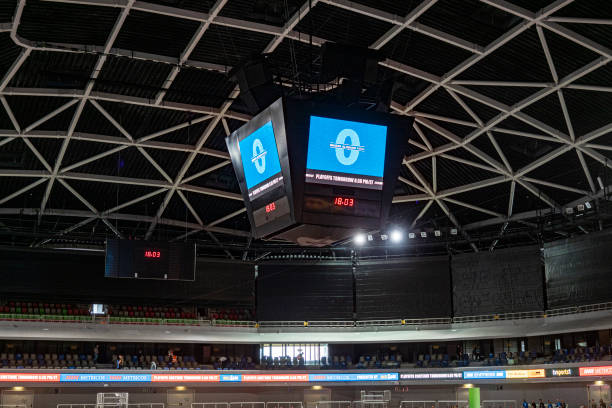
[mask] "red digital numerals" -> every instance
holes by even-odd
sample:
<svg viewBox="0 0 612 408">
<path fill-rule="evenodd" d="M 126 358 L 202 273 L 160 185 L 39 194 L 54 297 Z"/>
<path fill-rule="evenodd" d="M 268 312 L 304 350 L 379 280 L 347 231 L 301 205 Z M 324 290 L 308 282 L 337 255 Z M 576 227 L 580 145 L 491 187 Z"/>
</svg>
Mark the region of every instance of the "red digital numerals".
<svg viewBox="0 0 612 408">
<path fill-rule="evenodd" d="M 272 212 L 276 210 L 276 205 L 273 201 L 272 203 L 266 205 L 265 209 L 266 213 L 268 213 Z"/>
<path fill-rule="evenodd" d="M 161 253 L 158 251 L 145 250 L 144 257 L 147 258 L 159 258 L 161 257 Z"/>
<path fill-rule="evenodd" d="M 342 207 L 353 207 L 355 203 L 354 198 L 336 197 L 335 197 L 334 201 L 334 205 Z"/>
</svg>

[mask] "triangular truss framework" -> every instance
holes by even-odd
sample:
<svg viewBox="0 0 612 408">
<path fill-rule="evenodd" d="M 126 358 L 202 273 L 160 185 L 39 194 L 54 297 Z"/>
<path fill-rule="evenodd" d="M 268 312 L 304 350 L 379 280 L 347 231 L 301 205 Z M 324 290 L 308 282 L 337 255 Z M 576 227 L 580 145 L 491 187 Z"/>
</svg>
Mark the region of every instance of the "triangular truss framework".
<svg viewBox="0 0 612 408">
<path fill-rule="evenodd" d="M 552 211 L 563 213 L 564 207 L 602 196 L 605 190 L 595 183 L 585 159 L 589 157 L 611 169 L 612 162 L 597 150 L 611 150 L 609 146 L 593 144 L 596 139 L 612 132 L 612 122 L 587 134 L 576 135 L 563 90 L 576 89 L 597 92 L 612 92 L 612 87 L 576 84 L 577 80 L 612 61 L 612 50 L 565 27 L 560 23 L 595 24 L 612 24 L 612 21 L 582 18 L 556 17 L 555 13 L 575 0 L 558 0 L 537 12 L 529 11 L 503 0 L 480 0 L 488 5 L 520 18 L 520 22 L 484 48 L 416 21 L 429 9 L 436 6 L 437 0 L 425 0 L 403 18 L 358 3 L 341 0 L 309 0 L 281 27 L 222 17 L 220 13 L 229 0 L 218 0 L 207 14 L 132 0 L 51 0 L 56 2 L 121 8 L 120 12 L 104 46 L 47 43 L 42 45 L 21 37 L 18 31 L 26 1 L 18 0 L 12 24 L 0 25 L 0 32 L 8 32 L 13 41 L 22 51 L 0 82 L 0 101 L 15 129 L 0 131 L 0 147 L 20 137 L 45 170 L 0 170 L 0 177 L 34 177 L 36 181 L 0 199 L 0 205 L 44 183 L 45 193 L 39 205 L 33 208 L 0 209 L 3 214 L 36 214 L 40 218 L 46 215 L 62 215 L 84 218 L 81 222 L 57 234 L 67 234 L 95 220 L 102 220 L 117 237 L 123 234 L 108 220 L 117 219 L 139 220 L 150 223 L 144 238 L 150 238 L 158 223 L 184 227 L 190 230 L 175 239 L 181 239 L 201 231 L 248 237 L 249 232 L 219 227 L 224 222 L 244 212 L 242 208 L 218 219 L 206 221 L 190 203 L 186 191 L 232 200 L 243 200 L 239 194 L 188 184 L 193 180 L 229 164 L 228 153 L 204 147 L 216 126 L 222 126 L 227 135 L 230 131 L 226 118 L 248 121 L 249 117 L 230 109 L 239 92 L 238 86 L 234 88 L 220 108 L 165 102 L 166 94 L 182 68 L 187 67 L 226 72 L 229 67 L 190 59 L 192 53 L 211 25 L 219 24 L 248 31 L 262 32 L 274 36 L 262 52 L 271 53 L 286 39 L 322 45 L 325 39 L 303 35 L 294 29 L 318 2 L 392 24 L 392 28 L 370 45 L 371 49 L 380 49 L 404 30 L 411 30 L 470 52 L 471 56 L 441 77 L 390 59 L 380 62 L 384 67 L 430 83 L 427 88 L 404 105 L 393 101 L 392 108 L 396 113 L 414 116 L 416 139 L 410 143 L 421 151 L 404 159 L 404 164 L 416 182 L 400 176 L 400 181 L 419 191 L 419 194 L 395 196 L 394 203 L 425 201 L 425 205 L 412 222 L 412 228 L 424 220 L 431 206 L 438 206 L 477 252 L 469 232 L 483 226 L 502 224 L 500 238 L 509 222 L 527 223 L 542 212 L 517 213 L 513 211 L 517 184 L 539 199 Z M 461 74 L 523 33 L 535 27 L 553 82 L 518 82 L 457 79 Z M 134 10 L 199 22 L 199 26 L 178 59 L 114 48 L 115 42 L 130 12 Z M 9 83 L 33 51 L 68 53 L 94 52 L 98 57 L 85 88 L 70 90 L 31 88 L 8 88 Z M 124 56 L 173 65 L 155 100 L 93 91 L 96 80 L 109 56 Z M 196 119 L 138 138 L 134 137 L 101 105 L 103 101 L 182 111 L 199 114 Z M 158 171 L 158 179 L 143 179 L 79 173 L 79 167 L 113 154 L 133 146 Z M 155 188 L 152 192 L 108 209 L 96 208 L 70 184 L 70 180 L 140 185 Z M 572 150 L 577 155 L 589 187 L 589 191 L 530 177 L 530 172 Z M 547 40 L 546 32 L 552 32 L 599 55 L 593 61 L 563 77 L 559 77 Z M 493 132 L 553 142 L 557 147 L 523 167 L 515 168 L 498 143 Z M 14 95 L 71 98 L 67 102 L 29 125 L 18 122 L 6 97 Z M 487 179 L 442 190 L 438 188 L 438 158 L 449 159 L 496 175 Z M 502 183 L 508 184 L 508 210 L 501 213 L 455 199 L 455 195 Z M 526 108 L 550 95 L 558 98 L 567 131 L 554 128 L 525 113 Z M 419 105 L 437 91 L 446 92 L 465 112 L 471 121 L 418 111 Z M 122 137 L 75 132 L 86 104 L 91 105 L 113 125 Z M 478 86 L 512 87 L 528 87 L 536 89 L 531 95 L 511 106 L 475 91 Z M 108 144 L 110 149 L 67 166 L 63 159 L 72 139 Z M 60 183 L 90 211 L 86 212 L 47 208 L 48 200 L 56 182 Z M 184 151 L 188 156 L 176 176 L 171 177 L 145 149 Z M 161 136 L 199 122 L 208 123 L 194 145 L 184 145 L 155 141 Z M 157 195 L 164 196 L 154 216 L 120 213 L 121 209 Z M 176 193 L 196 222 L 185 222 L 164 218 L 164 211 Z M 52 138 L 61 140 L 61 147 L 54 162 L 47 161 L 31 142 L 32 138 Z M 490 219 L 462 226 L 449 208 L 448 203 L 489 215 Z M 39 126 L 69 109 L 75 109 L 66 132 L 37 131 Z M 583 195 L 577 201 L 560 204 L 543 192 L 539 185 Z M 223 159 L 218 164 L 187 176 L 196 157 L 203 154 Z M 484 120 L 469 106 L 469 99 L 499 112 L 492 119 Z M 533 133 L 503 128 L 502 121 L 512 117 L 537 130 Z M 498 156 L 493 157 L 472 144 L 481 136 L 488 139 Z M 467 136 L 461 137 L 445 128 L 444 123 L 459 125 L 473 129 Z M 421 161 L 431 161 L 432 175 L 426 178 L 414 165 Z M 434 146 L 426 136 L 425 128 L 447 140 L 446 144 Z M 476 159 L 472 160 L 452 154 L 455 149 L 463 149 Z M 499 239 L 490 244 L 493 250 Z"/>
</svg>

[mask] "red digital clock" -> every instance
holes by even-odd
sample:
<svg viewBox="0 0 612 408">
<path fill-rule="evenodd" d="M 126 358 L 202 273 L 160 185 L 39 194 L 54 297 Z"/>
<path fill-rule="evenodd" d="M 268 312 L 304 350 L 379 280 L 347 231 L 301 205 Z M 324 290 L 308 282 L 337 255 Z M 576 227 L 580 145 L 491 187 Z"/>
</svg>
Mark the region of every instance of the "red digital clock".
<svg viewBox="0 0 612 408">
<path fill-rule="evenodd" d="M 160 258 L 161 256 L 161 252 L 157 251 L 147 250 L 145 250 L 144 255 L 145 258 Z"/>
<path fill-rule="evenodd" d="M 265 208 L 265 212 L 268 213 L 275 211 L 277 207 L 275 202 L 273 202 L 271 203 L 266 205 Z"/>
<path fill-rule="evenodd" d="M 341 197 L 339 196 L 334 198 L 334 205 L 338 206 L 339 207 L 354 207 L 355 203 L 355 199 L 351 197 Z"/>
</svg>

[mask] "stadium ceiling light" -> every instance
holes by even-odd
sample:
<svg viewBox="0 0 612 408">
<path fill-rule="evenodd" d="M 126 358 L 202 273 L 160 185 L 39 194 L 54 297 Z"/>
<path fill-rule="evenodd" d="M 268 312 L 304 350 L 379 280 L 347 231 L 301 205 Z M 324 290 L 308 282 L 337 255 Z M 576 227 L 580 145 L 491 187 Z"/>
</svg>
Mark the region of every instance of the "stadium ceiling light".
<svg viewBox="0 0 612 408">
<path fill-rule="evenodd" d="M 450 233 L 452 234 L 450 235 L 457 235 L 458 231 L 456 228 L 452 228 L 454 229 L 451 229 Z"/>
<path fill-rule="evenodd" d="M 436 237 L 440 237 L 441 236 L 441 232 L 440 230 L 436 230 L 435 229 L 434 234 Z"/>
<path fill-rule="evenodd" d="M 372 234 L 368 234 L 367 236 L 367 240 L 369 241 L 373 241 L 374 238 Z"/>
<path fill-rule="evenodd" d="M 420 235 L 422 238 L 426 238 L 427 236 L 427 232 L 424 231 L 420 233 Z"/>
<path fill-rule="evenodd" d="M 399 230 L 393 230 L 390 234 L 391 241 L 397 243 L 397 242 L 401 242 L 403 238 L 403 235 L 401 231 Z"/>
<path fill-rule="evenodd" d="M 591 209 L 592 207 L 591 203 L 588 201 L 586 203 L 585 201 L 585 206 L 587 209 Z"/>
<path fill-rule="evenodd" d="M 409 238 L 410 239 L 414 239 L 415 237 L 415 233 L 412 232 L 408 234 Z"/>
<path fill-rule="evenodd" d="M 359 233 L 354 238 L 354 240 L 353 240 L 355 244 L 360 246 L 365 244 L 366 240 L 366 238 L 365 234 Z"/>
<path fill-rule="evenodd" d="M 388 240 L 389 236 L 387 234 L 383 234 L 380 236 L 382 241 L 384 241 Z"/>
</svg>

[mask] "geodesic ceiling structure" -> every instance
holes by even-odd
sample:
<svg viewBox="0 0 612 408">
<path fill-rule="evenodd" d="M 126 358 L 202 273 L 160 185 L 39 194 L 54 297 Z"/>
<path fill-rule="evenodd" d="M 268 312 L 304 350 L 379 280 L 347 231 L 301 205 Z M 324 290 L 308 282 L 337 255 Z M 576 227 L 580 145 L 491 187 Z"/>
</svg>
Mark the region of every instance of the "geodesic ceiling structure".
<svg viewBox="0 0 612 408">
<path fill-rule="evenodd" d="M 606 202 L 612 169 L 612 6 L 608 1 L 550 0 L 429 0 L 407 1 L 381 0 L 216 0 L 4 0 L 0 6 L 0 218 L 3 241 L 37 246 L 64 239 L 87 241 L 113 236 L 171 240 L 196 239 L 231 256 L 250 245 L 249 226 L 224 141 L 225 136 L 249 119 L 236 86 L 226 74 L 252 53 L 268 53 L 286 77 L 296 79 L 319 64 L 317 49 L 328 40 L 380 50 L 386 57 L 379 65 L 380 81 L 393 78 L 405 85 L 393 95 L 392 111 L 415 117 L 415 136 L 398 181 L 390 221 L 413 231 L 457 230 L 456 250 L 480 250 L 562 236 L 604 228 L 609 224 L 605 208 L 583 223 L 565 210 L 589 202 Z"/>
</svg>

